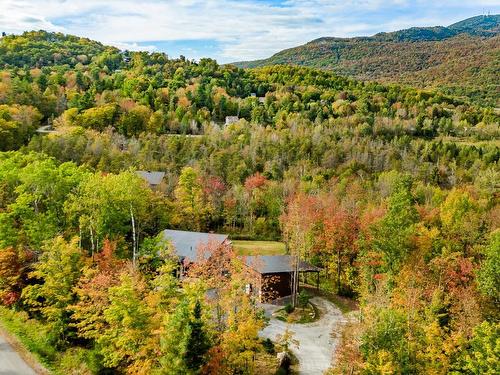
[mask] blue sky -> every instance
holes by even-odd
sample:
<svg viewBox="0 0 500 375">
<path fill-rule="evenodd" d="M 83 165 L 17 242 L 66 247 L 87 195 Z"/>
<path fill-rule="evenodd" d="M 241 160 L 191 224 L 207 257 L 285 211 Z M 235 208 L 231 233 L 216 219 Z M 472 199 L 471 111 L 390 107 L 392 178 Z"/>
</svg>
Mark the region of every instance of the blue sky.
<svg viewBox="0 0 500 375">
<path fill-rule="evenodd" d="M 414 26 L 448 25 L 459 20 L 488 12 L 500 14 L 500 0 L 457 1 L 453 0 L 216 0 L 0 0 L 0 23 L 2 30 L 11 33 L 19 33 L 26 30 L 41 29 L 58 31 L 87 37 L 125 49 L 156 51 L 162 51 L 173 57 L 182 54 L 189 58 L 212 57 L 223 63 L 234 61 L 264 58 L 285 48 L 293 47 L 323 36 L 349 37 L 373 34 L 382 31 L 391 31 Z"/>
</svg>

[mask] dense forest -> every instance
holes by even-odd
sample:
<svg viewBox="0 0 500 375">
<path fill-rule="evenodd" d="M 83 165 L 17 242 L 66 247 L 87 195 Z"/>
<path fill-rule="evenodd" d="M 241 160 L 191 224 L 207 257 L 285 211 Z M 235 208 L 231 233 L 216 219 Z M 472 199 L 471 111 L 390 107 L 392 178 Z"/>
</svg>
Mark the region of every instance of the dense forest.
<svg viewBox="0 0 500 375">
<path fill-rule="evenodd" d="M 481 104 L 499 106 L 500 82 L 498 72 L 500 68 L 500 15 L 473 17 L 446 27 L 418 27 L 387 33 L 380 33 L 370 37 L 340 38 L 326 37 L 314 40 L 304 45 L 279 52 L 268 59 L 235 63 L 240 67 L 256 67 L 280 64 L 289 64 L 330 70 L 338 74 L 355 77 L 359 79 L 408 84 L 417 87 L 439 89 L 442 93 L 450 94 Z"/>
<path fill-rule="evenodd" d="M 436 91 L 353 79 L 306 67 L 276 66 L 244 70 L 210 60 L 169 59 L 165 54 L 121 51 L 86 39 L 40 31 L 0 39 L 0 313 L 55 373 L 203 374 L 238 374 L 269 373 L 263 364 L 270 355 L 269 346 L 257 336 L 266 319 L 244 287 L 249 276 L 230 248 L 215 256 L 216 263 L 205 262 L 183 281 L 173 276 L 176 265 L 169 245 L 157 236 L 163 228 L 226 232 L 233 238 L 286 240 L 289 251 L 324 269 L 320 285 L 326 290 L 359 302 L 358 318 L 346 325 L 331 373 L 395 374 L 498 373 L 500 216 L 499 203 L 500 116 L 494 109 Z M 157 192 L 133 172 L 139 170 L 165 171 L 166 177 Z M 214 298 L 206 298 L 208 290 L 219 290 Z M 228 279 L 220 269 L 231 271 Z"/>
</svg>

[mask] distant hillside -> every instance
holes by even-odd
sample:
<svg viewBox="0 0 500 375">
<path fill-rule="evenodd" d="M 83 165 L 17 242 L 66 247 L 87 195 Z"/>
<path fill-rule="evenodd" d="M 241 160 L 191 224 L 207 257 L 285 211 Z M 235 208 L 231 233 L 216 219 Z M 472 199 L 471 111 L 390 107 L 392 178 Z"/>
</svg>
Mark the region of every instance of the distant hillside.
<svg viewBox="0 0 500 375">
<path fill-rule="evenodd" d="M 500 93 L 500 15 L 473 17 L 446 27 L 418 27 L 387 33 L 380 33 L 370 37 L 342 38 L 320 38 L 301 46 L 282 51 L 267 59 L 248 62 L 234 63 L 240 67 L 255 67 L 280 64 L 302 65 L 331 70 L 337 73 L 366 80 L 374 80 L 403 83 L 425 87 L 438 87 L 444 92 L 467 97 L 476 102 L 498 106 Z"/>
<path fill-rule="evenodd" d="M 5 36 L 0 39 L 0 66 L 35 67 L 66 64 L 73 66 L 79 63 L 88 64 L 93 57 L 107 51 L 114 53 L 119 52 L 116 48 L 105 46 L 98 42 L 85 38 L 59 33 L 40 31 L 31 31 L 18 35 L 9 35 Z"/>
</svg>

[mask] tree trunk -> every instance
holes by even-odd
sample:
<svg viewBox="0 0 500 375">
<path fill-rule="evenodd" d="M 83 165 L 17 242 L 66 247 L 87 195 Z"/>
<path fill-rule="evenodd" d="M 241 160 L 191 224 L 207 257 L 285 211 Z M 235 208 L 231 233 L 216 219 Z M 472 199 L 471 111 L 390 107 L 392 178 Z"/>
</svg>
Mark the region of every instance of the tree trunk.
<svg viewBox="0 0 500 375">
<path fill-rule="evenodd" d="M 79 225 L 79 248 L 81 251 L 82 247 L 82 232 L 81 225 Z"/>
<path fill-rule="evenodd" d="M 300 259 L 299 256 L 295 256 L 294 259 L 294 263 L 293 284 L 292 299 L 292 303 L 293 307 L 297 307 L 298 298 L 299 282 L 299 263 Z"/>
<path fill-rule="evenodd" d="M 340 279 L 341 281 L 341 254 L 340 247 L 337 252 L 337 258 L 338 256 L 337 263 L 337 293 L 340 294 L 341 290 Z"/>
<path fill-rule="evenodd" d="M 93 261 L 95 249 L 94 241 L 94 238 L 92 226 L 90 226 L 91 243 L 91 256 Z"/>
<path fill-rule="evenodd" d="M 133 266 L 135 269 L 136 265 L 136 247 L 137 249 L 136 242 L 136 235 L 135 220 L 132 208 L 132 205 L 130 205 L 130 211 L 132 228 L 133 242 Z"/>
</svg>

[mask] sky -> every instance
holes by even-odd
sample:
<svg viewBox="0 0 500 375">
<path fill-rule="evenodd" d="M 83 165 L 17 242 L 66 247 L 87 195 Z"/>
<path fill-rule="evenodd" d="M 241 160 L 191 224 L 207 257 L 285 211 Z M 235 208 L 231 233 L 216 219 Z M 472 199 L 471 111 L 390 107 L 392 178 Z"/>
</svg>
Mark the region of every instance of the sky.
<svg viewBox="0 0 500 375">
<path fill-rule="evenodd" d="M 317 38 L 326 36 L 345 37 L 369 35 L 384 31 L 393 31 L 414 26 L 445 26 L 469 17 L 487 13 L 500 14 L 500 0 L 285 0 L 41 0 L 0 0 L 0 31 L 17 34 L 27 30 L 42 30 L 57 31 L 90 38 L 122 49 L 166 52 L 171 58 L 183 55 L 191 59 L 210 57 L 221 63 L 265 58 L 283 49 L 300 45 Z"/>
</svg>

